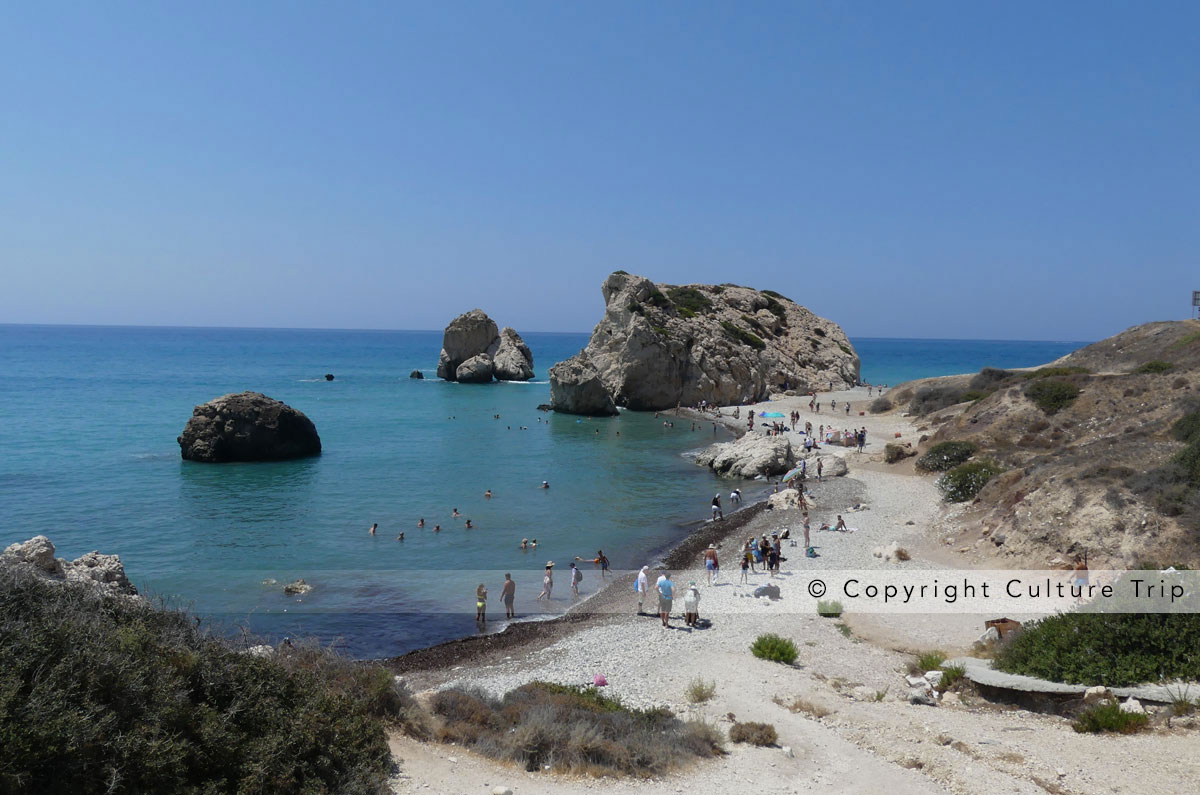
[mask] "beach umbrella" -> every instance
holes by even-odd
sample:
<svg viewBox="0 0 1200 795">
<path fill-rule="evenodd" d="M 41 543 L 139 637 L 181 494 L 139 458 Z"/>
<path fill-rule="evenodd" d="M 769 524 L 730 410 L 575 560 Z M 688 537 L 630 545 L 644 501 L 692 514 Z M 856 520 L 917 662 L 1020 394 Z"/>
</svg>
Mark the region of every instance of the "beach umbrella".
<svg viewBox="0 0 1200 795">
<path fill-rule="evenodd" d="M 759 416 L 763 417 L 776 418 L 780 418 L 784 417 L 784 414 L 779 412 L 764 412 Z"/>
<path fill-rule="evenodd" d="M 782 480 L 786 482 L 799 476 L 802 472 L 802 467 L 796 467 L 786 473 Z"/>
</svg>

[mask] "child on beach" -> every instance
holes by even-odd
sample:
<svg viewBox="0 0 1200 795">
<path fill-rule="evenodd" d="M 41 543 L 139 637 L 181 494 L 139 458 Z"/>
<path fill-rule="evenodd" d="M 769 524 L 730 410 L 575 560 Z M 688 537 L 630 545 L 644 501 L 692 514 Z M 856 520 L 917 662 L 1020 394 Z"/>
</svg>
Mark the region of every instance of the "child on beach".
<svg viewBox="0 0 1200 795">
<path fill-rule="evenodd" d="M 570 565 L 570 577 L 572 592 L 574 597 L 579 597 L 579 592 L 578 587 L 583 577 L 582 573 L 573 561 Z"/>
<path fill-rule="evenodd" d="M 481 582 L 477 588 L 476 596 L 477 608 L 476 621 L 484 624 L 486 621 L 485 611 L 486 607 L 487 591 L 486 586 Z"/>
<path fill-rule="evenodd" d="M 689 583 L 688 591 L 685 593 L 684 600 L 685 625 L 691 627 L 695 627 L 698 619 L 698 604 L 700 597 L 698 589 L 694 581 Z"/>
<path fill-rule="evenodd" d="M 741 578 L 740 582 L 744 584 L 748 582 L 748 573 L 750 562 L 750 557 L 748 553 L 743 554 L 740 566 L 741 570 Z"/>
</svg>

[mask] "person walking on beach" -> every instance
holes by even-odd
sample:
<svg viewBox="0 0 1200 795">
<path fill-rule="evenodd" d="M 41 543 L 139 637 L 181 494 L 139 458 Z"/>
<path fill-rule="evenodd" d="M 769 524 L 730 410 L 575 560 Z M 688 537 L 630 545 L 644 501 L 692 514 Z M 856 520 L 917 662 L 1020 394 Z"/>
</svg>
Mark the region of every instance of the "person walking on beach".
<svg viewBox="0 0 1200 795">
<path fill-rule="evenodd" d="M 545 571 L 543 581 L 543 590 L 535 600 L 540 600 L 544 598 L 549 602 L 553 585 L 552 570 L 554 565 L 554 561 L 548 561 L 545 567 Z"/>
<path fill-rule="evenodd" d="M 689 583 L 688 591 L 685 593 L 684 600 L 685 625 L 689 627 L 695 627 L 698 620 L 698 604 L 700 599 L 700 595 L 695 581 Z"/>
<path fill-rule="evenodd" d="M 637 595 L 637 606 L 636 615 L 643 615 L 643 605 L 648 593 L 648 566 L 643 566 L 637 576 L 635 584 L 635 591 Z"/>
<path fill-rule="evenodd" d="M 710 544 L 708 548 L 704 553 L 704 559 L 708 581 L 708 585 L 712 585 L 716 582 L 719 572 L 719 563 L 717 551 L 714 544 Z"/>
<path fill-rule="evenodd" d="M 817 463 L 817 475 L 819 483 L 822 479 L 823 471 L 823 459 L 818 458 Z"/>
<path fill-rule="evenodd" d="M 578 586 L 581 581 L 583 576 L 581 572 L 573 561 L 570 565 L 570 579 L 573 596 L 577 598 L 579 594 Z"/>
<path fill-rule="evenodd" d="M 809 515 L 806 511 L 803 515 L 803 533 L 805 550 L 806 549 L 811 546 L 810 539 L 810 520 Z"/>
<path fill-rule="evenodd" d="M 659 596 L 659 614 L 664 628 L 669 627 L 669 618 L 672 607 L 674 585 L 669 576 L 669 572 L 664 571 L 657 584 L 657 588 Z"/>
<path fill-rule="evenodd" d="M 514 605 L 515 597 L 515 583 L 511 577 L 511 573 L 505 572 L 505 581 L 502 587 L 501 596 L 505 608 L 507 620 L 515 617 Z"/>
<path fill-rule="evenodd" d="M 859 448 L 860 452 L 862 452 L 866 442 L 867 435 L 867 431 L 865 426 L 860 429 L 859 436 Z"/>
<path fill-rule="evenodd" d="M 476 620 L 480 623 L 486 623 L 486 608 L 487 590 L 485 584 L 481 583 L 477 586 L 476 599 L 476 605 L 477 609 Z"/>
</svg>

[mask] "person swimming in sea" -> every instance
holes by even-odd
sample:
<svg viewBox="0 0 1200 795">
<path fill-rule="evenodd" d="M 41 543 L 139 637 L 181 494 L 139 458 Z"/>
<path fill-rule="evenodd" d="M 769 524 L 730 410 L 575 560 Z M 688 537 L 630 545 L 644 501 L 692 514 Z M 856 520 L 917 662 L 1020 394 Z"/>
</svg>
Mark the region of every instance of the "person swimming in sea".
<svg viewBox="0 0 1200 795">
<path fill-rule="evenodd" d="M 541 485 L 540 488 L 545 489 L 549 489 L 549 485 L 548 481 L 543 480 Z"/>
<path fill-rule="evenodd" d="M 523 550 L 527 550 L 529 547 L 529 539 L 523 537 L 520 548 Z"/>
<path fill-rule="evenodd" d="M 377 523 L 373 523 L 368 532 L 372 535 L 376 535 L 376 532 L 378 525 Z"/>
<path fill-rule="evenodd" d="M 458 510 L 457 508 L 453 508 L 452 511 L 452 518 L 459 518 L 461 515 Z"/>
<path fill-rule="evenodd" d="M 425 521 L 423 517 L 418 519 L 417 528 L 422 530 L 425 526 Z"/>
<path fill-rule="evenodd" d="M 484 494 L 484 497 L 489 499 L 492 498 L 493 494 L 491 490 L 492 489 L 487 489 Z"/>
<path fill-rule="evenodd" d="M 404 541 L 405 539 L 405 534 L 402 530 L 397 537 L 396 540 L 399 541 Z"/>
<path fill-rule="evenodd" d="M 465 523 L 465 529 L 473 529 L 473 525 L 471 520 L 467 519 Z"/>
<path fill-rule="evenodd" d="M 434 533 L 442 531 L 441 530 L 440 524 L 435 524 L 433 531 L 436 532 Z"/>
<path fill-rule="evenodd" d="M 534 538 L 530 540 L 530 548 L 532 549 L 536 549 L 537 545 L 537 540 L 538 539 Z"/>
</svg>

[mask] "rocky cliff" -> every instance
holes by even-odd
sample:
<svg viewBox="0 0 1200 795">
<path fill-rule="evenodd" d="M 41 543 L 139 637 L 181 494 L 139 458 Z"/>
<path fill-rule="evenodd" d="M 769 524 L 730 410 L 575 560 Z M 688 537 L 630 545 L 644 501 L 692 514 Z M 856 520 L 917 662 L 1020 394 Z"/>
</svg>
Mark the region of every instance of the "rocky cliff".
<svg viewBox="0 0 1200 795">
<path fill-rule="evenodd" d="M 306 415 L 282 402 L 256 392 L 244 392 L 222 396 L 197 406 L 178 439 L 183 459 L 209 463 L 264 461 L 282 460 L 317 455 L 321 453 L 321 442 L 313 423 Z"/>
<path fill-rule="evenodd" d="M 524 381 L 533 378 L 533 357 L 529 348 L 517 332 L 509 326 L 499 331 L 495 322 L 479 308 L 456 317 L 446 328 L 436 374 L 446 380 L 468 383 L 488 383 L 494 379 L 504 381 Z"/>
<path fill-rule="evenodd" d="M 826 388 L 857 384 L 860 360 L 840 327 L 777 293 L 732 285 L 666 285 L 619 271 L 606 278 L 602 290 L 607 309 L 583 352 L 551 370 L 552 404 L 556 410 L 580 414 L 579 405 L 596 406 L 604 401 L 578 399 L 574 392 L 590 382 L 593 371 L 615 404 L 637 410 L 655 410 L 701 402 L 726 405 L 765 400 L 771 393 Z M 575 380 L 563 379 L 569 371 Z"/>
</svg>

